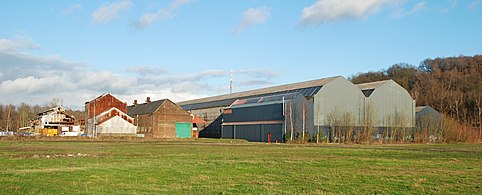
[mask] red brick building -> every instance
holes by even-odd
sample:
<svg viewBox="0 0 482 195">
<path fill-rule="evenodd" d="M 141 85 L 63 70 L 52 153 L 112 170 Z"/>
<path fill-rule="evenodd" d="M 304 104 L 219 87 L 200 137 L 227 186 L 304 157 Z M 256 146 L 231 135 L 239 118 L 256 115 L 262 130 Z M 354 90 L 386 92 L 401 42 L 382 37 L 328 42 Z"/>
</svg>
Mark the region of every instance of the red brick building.
<svg viewBox="0 0 482 195">
<path fill-rule="evenodd" d="M 130 117 L 134 118 L 134 123 L 138 128 L 138 134 L 144 134 L 145 137 L 158 138 L 189 138 L 193 137 L 192 132 L 192 121 L 191 114 L 180 107 L 178 105 L 167 99 L 160 100 L 151 102 L 149 96 L 144 104 L 137 104 L 137 101 L 132 105 L 127 108 L 127 112 Z"/>
<path fill-rule="evenodd" d="M 94 137 L 99 136 L 112 136 L 123 135 L 136 136 L 136 127 L 133 125 L 134 119 L 126 114 L 127 108 L 127 104 L 121 101 L 108 92 L 90 101 L 85 103 L 86 119 L 86 133 L 90 136 Z"/>
</svg>

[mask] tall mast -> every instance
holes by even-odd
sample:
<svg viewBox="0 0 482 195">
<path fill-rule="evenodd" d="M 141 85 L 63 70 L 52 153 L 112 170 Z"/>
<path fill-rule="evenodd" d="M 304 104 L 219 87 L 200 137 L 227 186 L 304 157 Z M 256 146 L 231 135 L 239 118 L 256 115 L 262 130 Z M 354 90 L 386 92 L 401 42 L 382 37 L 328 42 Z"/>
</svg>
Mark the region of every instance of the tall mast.
<svg viewBox="0 0 482 195">
<path fill-rule="evenodd" d="M 230 74 L 230 94 L 232 94 L 233 84 L 233 72 L 231 69 Z"/>
</svg>

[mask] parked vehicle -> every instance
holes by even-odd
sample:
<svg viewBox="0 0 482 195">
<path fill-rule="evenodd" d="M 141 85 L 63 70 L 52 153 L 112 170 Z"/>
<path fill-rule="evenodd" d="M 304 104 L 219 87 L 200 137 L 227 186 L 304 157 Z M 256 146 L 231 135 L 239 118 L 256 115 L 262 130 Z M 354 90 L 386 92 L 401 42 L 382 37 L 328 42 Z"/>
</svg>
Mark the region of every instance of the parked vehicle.
<svg viewBox="0 0 482 195">
<path fill-rule="evenodd" d="M 16 135 L 18 136 L 34 136 L 34 133 L 30 132 L 21 132 Z"/>
<path fill-rule="evenodd" d="M 15 134 L 15 132 L 11 131 L 0 131 L 0 136 L 14 136 Z"/>
<path fill-rule="evenodd" d="M 60 136 L 75 136 L 73 137 L 78 136 L 79 136 L 79 133 L 77 132 L 62 132 Z"/>
<path fill-rule="evenodd" d="M 56 129 L 42 129 L 41 131 L 41 135 L 46 136 L 57 136 L 58 134 L 58 130 Z"/>
</svg>

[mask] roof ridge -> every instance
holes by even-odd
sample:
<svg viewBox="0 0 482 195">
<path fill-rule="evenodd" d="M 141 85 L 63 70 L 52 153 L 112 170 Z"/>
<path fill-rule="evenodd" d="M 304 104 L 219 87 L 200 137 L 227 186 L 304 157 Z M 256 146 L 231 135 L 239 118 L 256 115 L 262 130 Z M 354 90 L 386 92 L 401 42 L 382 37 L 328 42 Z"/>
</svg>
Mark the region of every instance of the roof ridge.
<svg viewBox="0 0 482 195">
<path fill-rule="evenodd" d="M 158 100 L 154 101 L 146 102 L 140 104 L 134 105 L 134 104 L 126 106 L 129 107 L 136 106 L 149 104 L 158 102 L 168 100 L 167 98 Z"/>
<path fill-rule="evenodd" d="M 385 80 L 375 81 L 369 82 L 356 84 L 354 84 L 362 90 L 374 89 L 379 87 L 384 84 L 390 81 L 394 81 L 392 79 L 389 79 Z"/>
<path fill-rule="evenodd" d="M 265 93 L 269 93 L 268 90 L 273 90 L 270 92 L 277 92 L 299 88 L 307 88 L 317 86 L 322 86 L 327 83 L 333 80 L 343 76 L 334 76 L 330 77 L 305 81 L 295 83 L 279 85 L 270 87 L 239 92 L 231 94 L 225 94 L 190 100 L 185 101 L 177 102 L 178 105 L 183 105 L 194 104 L 202 102 L 216 101 L 226 99 L 231 99 L 242 98 L 246 96 L 259 95 Z"/>
</svg>

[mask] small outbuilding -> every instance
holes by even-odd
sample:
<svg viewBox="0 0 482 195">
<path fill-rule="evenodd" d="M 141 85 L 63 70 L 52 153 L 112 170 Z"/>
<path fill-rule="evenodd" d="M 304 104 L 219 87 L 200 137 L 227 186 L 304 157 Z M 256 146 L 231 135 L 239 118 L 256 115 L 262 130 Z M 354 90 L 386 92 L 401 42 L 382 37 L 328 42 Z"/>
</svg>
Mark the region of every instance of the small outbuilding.
<svg viewBox="0 0 482 195">
<path fill-rule="evenodd" d="M 191 114 L 192 120 L 192 137 L 194 138 L 198 138 L 199 136 L 199 130 L 205 128 L 206 122 L 207 121 L 205 121 L 199 117 L 193 114 Z"/>
<path fill-rule="evenodd" d="M 418 130 L 428 130 L 437 129 L 442 127 L 443 115 L 439 112 L 433 108 L 429 106 L 418 106 L 420 107 L 416 107 L 416 126 Z"/>
<path fill-rule="evenodd" d="M 137 134 L 145 135 L 143 137 L 160 138 L 189 138 L 193 137 L 192 132 L 192 115 L 168 99 L 164 99 L 151 102 L 149 96 L 144 104 L 138 104 L 136 99 L 133 104 L 127 108 L 127 112 L 130 117 L 134 118 L 134 123 L 138 128 Z"/>
</svg>

